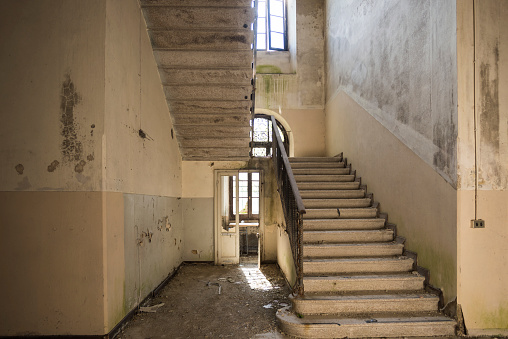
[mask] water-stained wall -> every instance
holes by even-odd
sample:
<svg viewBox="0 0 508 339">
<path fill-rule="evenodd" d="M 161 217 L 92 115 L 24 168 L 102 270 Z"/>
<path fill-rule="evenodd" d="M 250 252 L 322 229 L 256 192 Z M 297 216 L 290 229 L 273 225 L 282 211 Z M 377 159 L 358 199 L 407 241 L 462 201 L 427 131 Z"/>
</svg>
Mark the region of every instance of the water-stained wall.
<svg viewBox="0 0 508 339">
<path fill-rule="evenodd" d="M 453 300 L 457 294 L 456 173 L 457 110 L 456 15 L 455 2 L 434 0 L 416 1 L 374 1 L 328 0 L 326 4 L 326 140 L 327 154 L 331 156 L 343 152 L 380 205 L 381 212 L 388 213 L 389 221 L 397 225 L 399 235 L 406 238 L 406 248 L 418 253 L 418 264 L 430 270 L 430 283 L 443 290 L 445 302 Z"/>
<path fill-rule="evenodd" d="M 183 226 L 181 208 L 181 159 L 176 141 L 171 136 L 171 121 L 138 1 L 111 0 L 103 1 L 3 1 L 0 6 L 2 53 L 0 57 L 0 69 L 3 76 L 0 99 L 3 121 L 0 127 L 2 161 L 0 165 L 0 222 L 3 234 L 1 244 L 4 251 L 0 263 L 3 272 L 11 272 L 3 280 L 0 335 L 101 335 L 107 333 L 142 299 L 182 262 Z"/>
<path fill-rule="evenodd" d="M 508 24 L 506 20 L 508 16 L 508 2 L 500 0 L 470 1 L 457 1 L 457 38 L 459 87 L 458 96 L 459 119 L 458 142 L 458 230 L 459 275 L 458 302 L 462 307 L 466 328 L 471 335 L 497 334 L 508 334 L 508 290 L 506 282 L 508 278 L 508 250 L 505 243 L 508 238 L 508 112 Z M 471 228 L 472 219 L 484 219 L 486 228 Z"/>
<path fill-rule="evenodd" d="M 344 91 L 349 95 L 386 128 L 452 185 L 456 185 L 457 92 L 456 84 L 455 5 L 454 1 L 441 1 L 435 0 L 415 1 L 391 0 L 387 1 L 327 1 L 326 9 L 327 49 L 327 100 L 331 100 L 338 91 Z"/>
</svg>

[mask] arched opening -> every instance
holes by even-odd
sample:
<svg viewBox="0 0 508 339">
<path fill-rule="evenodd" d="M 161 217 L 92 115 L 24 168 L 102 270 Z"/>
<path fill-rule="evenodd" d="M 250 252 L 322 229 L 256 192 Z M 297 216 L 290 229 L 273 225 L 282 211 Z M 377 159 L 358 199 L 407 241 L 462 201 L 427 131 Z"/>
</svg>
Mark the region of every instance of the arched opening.
<svg viewBox="0 0 508 339">
<path fill-rule="evenodd" d="M 271 150 L 273 137 L 272 132 L 272 125 L 271 116 L 273 115 L 276 119 L 278 129 L 288 156 L 294 156 L 292 134 L 288 124 L 280 115 L 273 111 L 262 109 L 264 110 L 257 110 L 254 118 L 252 121 L 251 150 L 251 155 L 254 157 L 267 157 L 271 156 Z"/>
</svg>

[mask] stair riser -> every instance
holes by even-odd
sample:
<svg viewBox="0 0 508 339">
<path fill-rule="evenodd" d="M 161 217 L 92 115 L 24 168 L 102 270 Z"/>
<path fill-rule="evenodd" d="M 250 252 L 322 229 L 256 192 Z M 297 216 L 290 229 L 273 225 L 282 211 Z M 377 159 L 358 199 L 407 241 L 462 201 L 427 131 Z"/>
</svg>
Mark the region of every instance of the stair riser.
<svg viewBox="0 0 508 339">
<path fill-rule="evenodd" d="M 365 245 L 359 246 L 333 246 L 327 247 L 316 245 L 303 245 L 303 254 L 304 258 L 330 258 L 353 257 L 381 257 L 401 255 L 403 250 L 403 245 L 399 244 L 394 245 L 384 246 Z"/>
<path fill-rule="evenodd" d="M 335 168 L 321 169 L 317 168 L 311 169 L 313 168 L 302 169 L 292 168 L 294 176 L 295 175 L 349 175 L 350 173 L 350 169 L 348 168 Z"/>
<path fill-rule="evenodd" d="M 349 323 L 332 321 L 328 323 L 305 323 L 294 316 L 288 316 L 289 312 L 287 309 L 282 309 L 277 312 L 277 321 L 279 327 L 285 334 L 299 338 L 363 338 L 386 337 L 408 337 L 455 336 L 455 322 L 451 321 L 434 321 L 430 318 L 429 321 L 404 321 L 380 322 L 366 323 L 365 321 Z"/>
<path fill-rule="evenodd" d="M 365 190 L 333 190 L 311 191 L 307 191 L 303 190 L 299 192 L 303 200 L 304 199 L 346 199 L 365 198 Z"/>
<path fill-rule="evenodd" d="M 297 184 L 299 190 L 356 190 L 360 188 L 360 183 L 354 181 L 352 182 L 301 182 Z"/>
<path fill-rule="evenodd" d="M 363 208 L 371 206 L 372 202 L 370 198 L 365 198 L 361 199 L 304 199 L 303 201 L 305 208 L 316 209 L 346 208 Z"/>
<path fill-rule="evenodd" d="M 393 241 L 393 233 L 390 229 L 385 231 L 373 232 L 336 232 L 332 233 L 328 232 L 310 233 L 304 231 L 303 238 L 304 243 L 340 243 L 379 242 Z"/>
<path fill-rule="evenodd" d="M 353 175 L 294 175 L 296 181 L 299 182 L 351 182 L 355 180 L 355 176 Z"/>
<path fill-rule="evenodd" d="M 305 163 L 338 163 L 342 162 L 342 158 L 338 157 L 292 157 L 290 158 L 289 159 L 290 163 L 304 162 Z"/>
<path fill-rule="evenodd" d="M 308 278 L 304 278 L 304 288 L 306 293 L 319 292 L 327 293 L 340 292 L 371 291 L 416 291 L 424 288 L 424 277 L 419 277 L 400 279 L 392 278 L 388 279 L 384 278 L 380 278 L 368 280 L 347 279 L 314 279 L 310 277 Z"/>
<path fill-rule="evenodd" d="M 291 165 L 292 169 L 297 169 L 310 168 L 312 169 L 317 168 L 321 169 L 322 168 L 344 168 L 346 167 L 344 162 L 332 162 L 328 163 L 324 162 L 319 163 L 307 162 L 291 162 Z"/>
<path fill-rule="evenodd" d="M 375 261 L 371 262 L 325 262 L 327 263 L 319 262 L 303 262 L 303 270 L 305 275 L 323 275 L 328 274 L 332 275 L 350 273 L 380 273 L 403 272 L 408 272 L 412 270 L 413 262 L 413 260 L 396 260 L 380 263 Z"/>
<path fill-rule="evenodd" d="M 336 209 L 307 209 L 304 215 L 304 219 L 340 219 L 369 218 L 377 218 L 377 209 L 373 208 L 369 208 L 349 209 L 345 208 L 340 210 L 340 216 Z"/>
<path fill-rule="evenodd" d="M 329 315 L 342 314 L 360 314 L 380 312 L 395 312 L 399 313 L 410 312 L 435 312 L 438 308 L 438 298 L 421 298 L 407 300 L 403 299 L 395 300 L 372 299 L 364 300 L 347 300 L 343 301 L 331 300 L 293 300 L 293 310 L 298 314 L 306 315 L 317 314 Z"/>
<path fill-rule="evenodd" d="M 383 228 L 385 225 L 385 219 L 335 219 L 309 220 L 307 219 L 303 221 L 303 227 L 304 231 L 323 230 L 373 230 Z"/>
</svg>

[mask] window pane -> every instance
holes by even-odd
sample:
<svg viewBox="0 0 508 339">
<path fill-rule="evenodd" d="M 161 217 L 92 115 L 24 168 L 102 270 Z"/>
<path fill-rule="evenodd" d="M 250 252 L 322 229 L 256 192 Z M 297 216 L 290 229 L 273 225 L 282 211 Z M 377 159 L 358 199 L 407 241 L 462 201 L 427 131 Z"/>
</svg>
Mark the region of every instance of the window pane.
<svg viewBox="0 0 508 339">
<path fill-rule="evenodd" d="M 275 49 L 284 49 L 284 34 L 272 32 L 273 33 L 270 33 L 271 40 L 270 43 L 270 48 Z"/>
<path fill-rule="evenodd" d="M 259 173 L 254 172 L 250 175 L 252 175 L 252 181 L 259 181 Z"/>
<path fill-rule="evenodd" d="M 252 198 L 252 214 L 259 214 L 259 198 Z"/>
<path fill-rule="evenodd" d="M 259 142 L 263 142 L 270 141 L 269 139 L 268 122 L 270 122 L 266 119 L 261 118 L 258 118 L 254 119 L 254 134 L 253 141 Z"/>
<path fill-rule="evenodd" d="M 256 44 L 257 42 L 256 48 L 259 50 L 266 50 L 267 48 L 266 38 L 266 34 L 259 34 L 258 32 L 257 37 L 257 39 Z"/>
<path fill-rule="evenodd" d="M 253 156 L 256 157 L 262 157 L 266 156 L 266 149 L 264 148 L 253 148 Z"/>
<path fill-rule="evenodd" d="M 270 3 L 270 15 L 274 15 L 282 17 L 284 16 L 284 10 L 283 1 L 281 0 L 271 0 Z"/>
<path fill-rule="evenodd" d="M 258 18 L 258 23 L 257 30 L 258 34 L 262 34 L 266 33 L 266 19 L 264 18 Z"/>
<path fill-rule="evenodd" d="M 239 214 L 248 214 L 248 198 L 239 198 L 239 203 L 240 209 Z"/>
<path fill-rule="evenodd" d="M 248 173 L 246 172 L 243 172 L 239 173 L 239 180 L 242 181 L 247 181 L 248 179 Z"/>
<path fill-rule="evenodd" d="M 278 17 L 272 16 L 270 18 L 270 29 L 272 32 L 276 32 L 283 33 L 284 31 L 284 21 L 282 17 Z"/>
<path fill-rule="evenodd" d="M 264 1 L 258 1 L 258 18 L 265 17 L 266 17 L 266 2 Z"/>
<path fill-rule="evenodd" d="M 253 181 L 252 184 L 252 197 L 259 197 L 259 182 L 257 181 Z"/>
</svg>

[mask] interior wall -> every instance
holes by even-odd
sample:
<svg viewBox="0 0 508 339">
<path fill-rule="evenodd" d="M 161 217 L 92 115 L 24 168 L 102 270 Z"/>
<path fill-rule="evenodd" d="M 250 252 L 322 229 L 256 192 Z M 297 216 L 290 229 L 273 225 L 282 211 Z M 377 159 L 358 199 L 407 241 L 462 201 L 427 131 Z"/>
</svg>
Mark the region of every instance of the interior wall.
<svg viewBox="0 0 508 339">
<path fill-rule="evenodd" d="M 388 213 L 390 222 L 397 224 L 399 234 L 407 239 L 406 249 L 417 252 L 419 265 L 430 269 L 430 283 L 443 290 L 446 303 L 457 295 L 456 175 L 457 93 L 455 3 L 432 0 L 413 2 L 392 0 L 380 2 L 326 1 L 326 68 L 327 72 L 326 139 L 326 152 L 330 157 L 342 151 L 379 203 L 382 211 Z"/>
<path fill-rule="evenodd" d="M 282 115 L 290 125 L 295 139 L 295 156 L 325 156 L 324 132 L 324 34 L 324 0 L 300 0 L 288 2 L 288 37 L 289 51 L 282 52 L 278 51 L 262 52 L 257 52 L 256 99 L 256 109 L 270 109 Z"/>
<path fill-rule="evenodd" d="M 505 19 L 508 15 L 508 4 L 504 1 L 470 1 L 457 1 L 457 38 L 459 86 L 458 97 L 459 116 L 458 171 L 458 229 L 459 253 L 458 302 L 462 307 L 466 328 L 471 335 L 499 335 L 508 333 L 508 290 L 506 282 L 508 278 L 508 250 L 506 246 L 508 212 L 508 131 L 506 127 L 508 123 L 508 79 L 505 75 L 508 71 L 508 24 Z M 471 228 L 472 219 L 484 219 L 486 228 Z"/>
<path fill-rule="evenodd" d="M 181 201 L 181 159 L 176 141 L 171 138 L 171 122 L 140 8 L 136 0 L 81 1 L 77 0 L 47 1 L 3 1 L 0 6 L 2 50 L 9 51 L 0 55 L 2 79 L 0 103 L 8 115 L 0 128 L 2 162 L 0 166 L 1 225 L 10 225 L 1 241 L 6 254 L 0 260 L 2 270 L 10 273 L 3 283 L 0 328 L 0 335 L 101 335 L 107 333 L 142 299 L 182 262 L 183 227 Z"/>
<path fill-rule="evenodd" d="M 181 159 L 176 138 L 172 136 L 172 124 L 144 20 L 137 1 L 107 0 L 106 5 L 105 70 L 105 132 L 103 137 L 104 187 L 108 196 L 121 193 L 123 199 L 115 199 L 116 205 L 109 206 L 109 210 L 117 210 L 122 213 L 124 222 L 118 232 L 115 245 L 124 251 L 112 253 L 119 256 L 115 261 L 126 263 L 123 271 L 107 266 L 108 279 L 118 282 L 110 285 L 108 295 L 115 301 L 107 303 L 107 329 L 111 330 L 118 322 L 182 263 L 184 237 L 181 198 L 182 194 Z M 116 225 L 106 224 L 108 230 Z"/>
<path fill-rule="evenodd" d="M 2 157 L 0 164 L 0 223 L 2 227 L 0 267 L 3 273 L 0 312 L 0 335 L 104 334 L 103 212 L 102 185 L 102 147 L 101 138 L 104 131 L 104 73 L 105 3 L 101 1 L 43 1 L 1 1 L 0 6 L 0 31 L 2 51 L 0 55 L 2 123 L 0 127 L 0 153 Z"/>
<path fill-rule="evenodd" d="M 416 1 L 391 0 L 382 2 L 326 1 L 327 57 L 326 71 L 327 75 L 327 101 L 331 101 L 338 91 L 344 91 L 364 108 L 371 115 L 444 178 L 452 186 L 456 186 L 457 89 L 456 52 L 456 15 L 455 2 L 434 0 Z"/>
</svg>

